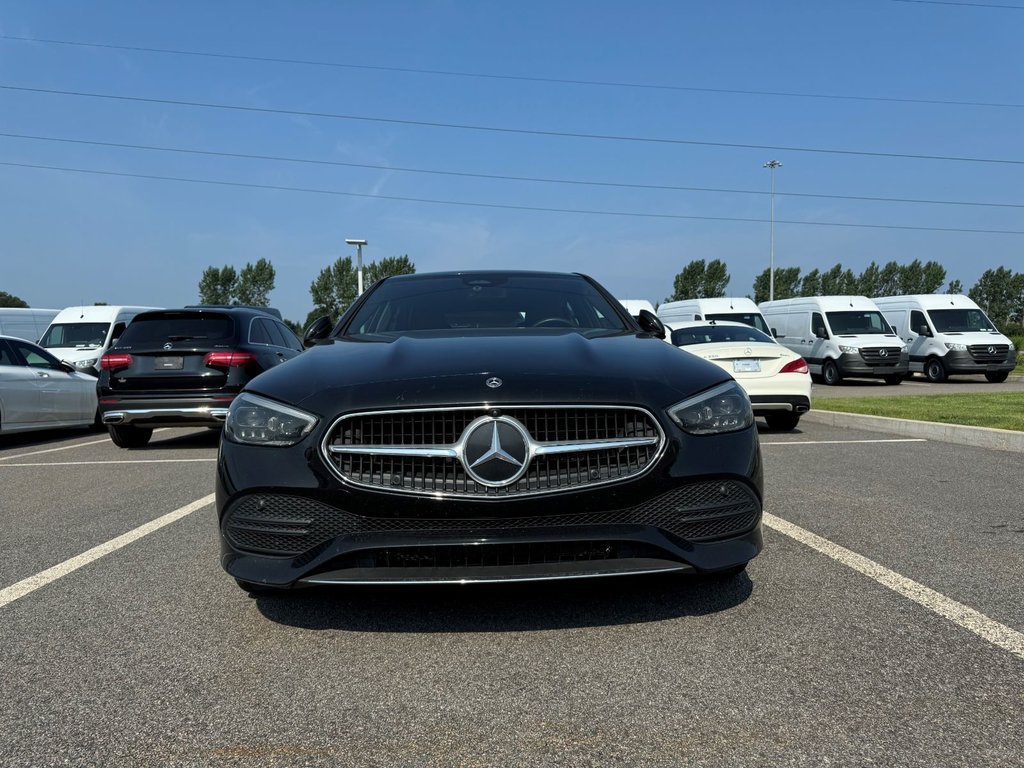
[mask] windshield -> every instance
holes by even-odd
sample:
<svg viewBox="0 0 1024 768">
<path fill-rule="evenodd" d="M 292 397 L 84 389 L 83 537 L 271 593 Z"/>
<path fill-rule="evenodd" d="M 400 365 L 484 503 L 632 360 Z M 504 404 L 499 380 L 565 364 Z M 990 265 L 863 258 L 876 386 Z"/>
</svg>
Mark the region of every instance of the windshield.
<svg viewBox="0 0 1024 768">
<path fill-rule="evenodd" d="M 877 334 L 892 335 L 892 330 L 879 311 L 845 311 L 826 313 L 832 332 L 837 335 L 870 335 Z"/>
<path fill-rule="evenodd" d="M 716 313 L 705 315 L 705 319 L 712 320 L 729 321 L 743 323 L 770 335 L 770 330 L 760 313 Z"/>
<path fill-rule="evenodd" d="M 985 314 L 979 309 L 943 309 L 939 310 L 928 310 L 936 332 L 941 333 L 984 332 L 995 332 L 995 327 Z"/>
<path fill-rule="evenodd" d="M 567 328 L 579 331 L 621 332 L 629 329 L 606 298 L 588 281 L 578 276 L 480 273 L 459 275 L 433 275 L 420 278 L 388 280 L 375 289 L 345 327 L 349 335 L 384 334 L 400 334 L 406 332 L 463 329 L 492 329 Z"/>
<path fill-rule="evenodd" d="M 40 345 L 47 348 L 70 347 L 99 347 L 104 344 L 110 327 L 110 323 L 94 322 L 84 322 L 53 325 L 50 326 L 40 341 Z"/>
<path fill-rule="evenodd" d="M 725 343 L 729 342 L 744 343 L 756 342 L 777 344 L 772 337 L 752 327 L 745 327 L 733 325 L 725 326 L 709 325 L 678 329 L 672 332 L 671 337 L 672 343 L 676 346 L 683 346 L 708 343 Z"/>
</svg>

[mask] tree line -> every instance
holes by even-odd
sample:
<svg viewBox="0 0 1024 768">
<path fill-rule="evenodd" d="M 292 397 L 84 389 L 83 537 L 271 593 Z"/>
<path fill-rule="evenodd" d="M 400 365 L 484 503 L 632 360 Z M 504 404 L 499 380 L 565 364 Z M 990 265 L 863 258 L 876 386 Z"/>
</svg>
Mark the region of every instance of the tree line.
<svg viewBox="0 0 1024 768">
<path fill-rule="evenodd" d="M 776 267 L 774 278 L 774 299 L 784 299 L 805 296 L 846 295 L 862 295 L 872 298 L 884 296 L 940 293 L 963 294 L 963 284 L 957 279 L 946 282 L 947 270 L 936 261 L 916 259 L 906 264 L 890 261 L 881 266 L 873 261 L 859 274 L 839 263 L 825 270 L 815 268 L 805 273 L 798 267 Z M 967 294 L 998 324 L 1021 324 L 1024 313 L 1024 274 L 1002 267 L 986 270 Z M 723 260 L 693 260 L 674 277 L 673 294 L 664 301 L 725 296 L 731 278 Z M 752 298 L 757 304 L 769 299 L 770 269 L 766 269 L 754 278 Z"/>
</svg>

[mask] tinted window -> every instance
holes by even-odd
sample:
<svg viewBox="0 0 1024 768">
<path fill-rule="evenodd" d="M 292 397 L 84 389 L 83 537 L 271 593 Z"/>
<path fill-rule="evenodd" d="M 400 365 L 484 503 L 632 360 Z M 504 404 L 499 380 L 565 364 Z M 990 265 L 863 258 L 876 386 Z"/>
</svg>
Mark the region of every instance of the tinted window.
<svg viewBox="0 0 1024 768">
<path fill-rule="evenodd" d="M 812 335 L 817 333 L 820 330 L 827 332 L 823 316 L 819 313 L 812 313 L 811 326 L 812 324 L 811 331 Z"/>
<path fill-rule="evenodd" d="M 915 310 L 911 312 L 910 327 L 910 331 L 915 335 L 920 333 L 922 326 L 927 326 L 928 324 L 923 312 Z"/>
<path fill-rule="evenodd" d="M 301 342 L 295 334 L 286 326 L 282 323 L 276 322 L 273 324 L 278 331 L 282 338 L 283 346 L 289 349 L 298 350 L 302 350 Z"/>
<path fill-rule="evenodd" d="M 249 343 L 264 345 L 270 345 L 272 342 L 267 323 L 261 319 L 257 318 L 250 321 L 249 339 Z"/>
<path fill-rule="evenodd" d="M 842 312 L 827 312 L 829 324 L 834 334 L 891 334 L 892 330 L 879 311 L 844 311 Z"/>
<path fill-rule="evenodd" d="M 672 342 L 675 346 L 683 346 L 706 343 L 745 342 L 777 343 L 773 338 L 753 327 L 741 326 L 710 326 L 705 326 L 684 328 L 673 331 L 671 336 Z"/>
<path fill-rule="evenodd" d="M 627 327 L 606 298 L 589 282 L 579 277 L 555 275 L 515 275 L 488 273 L 487 274 L 441 275 L 412 279 L 386 280 L 376 288 L 346 325 L 348 334 L 392 334 L 413 331 L 464 329 L 507 329 L 541 327 L 587 330 L 626 331 Z"/>
<path fill-rule="evenodd" d="M 25 364 L 31 367 L 38 368 L 59 368 L 61 363 L 52 355 L 39 348 L 21 341 L 12 340 L 9 342 L 19 356 L 23 359 Z"/>
<path fill-rule="evenodd" d="M 41 346 L 51 347 L 100 346 L 104 344 L 110 325 L 109 323 L 84 323 L 74 323 L 51 325 L 40 341 Z"/>
<path fill-rule="evenodd" d="M 769 329 L 760 313 L 717 313 L 706 315 L 706 320 L 717 320 L 739 322 L 753 327 L 767 334 L 771 334 Z"/>
<path fill-rule="evenodd" d="M 21 365 L 21 361 L 15 358 L 13 351 L 8 346 L 5 340 L 0 339 L 0 365 L 10 366 L 17 365 Z"/>
<path fill-rule="evenodd" d="M 995 327 L 983 312 L 979 309 L 943 309 L 941 310 L 930 310 L 930 316 L 937 332 L 941 333 L 958 332 L 981 332 L 994 331 Z"/>
<path fill-rule="evenodd" d="M 234 337 L 234 322 L 231 317 L 219 314 L 171 313 L 139 315 L 127 327 L 119 342 L 119 346 L 143 346 L 153 344 L 162 344 L 169 341 L 201 341 L 205 343 L 223 343 L 232 341 Z"/>
</svg>

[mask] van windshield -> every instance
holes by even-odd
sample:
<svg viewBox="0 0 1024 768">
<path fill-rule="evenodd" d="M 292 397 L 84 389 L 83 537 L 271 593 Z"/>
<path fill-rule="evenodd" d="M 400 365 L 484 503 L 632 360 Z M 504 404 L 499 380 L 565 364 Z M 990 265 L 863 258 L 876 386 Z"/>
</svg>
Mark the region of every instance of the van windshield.
<svg viewBox="0 0 1024 768">
<path fill-rule="evenodd" d="M 713 313 L 704 315 L 706 320 L 726 321 L 730 321 L 743 323 L 757 329 L 766 334 L 770 334 L 770 330 L 760 313 Z"/>
<path fill-rule="evenodd" d="M 88 323 L 74 323 L 51 325 L 40 341 L 40 345 L 46 348 L 77 347 L 101 347 L 105 342 L 110 327 L 109 323 L 96 322 Z"/>
<path fill-rule="evenodd" d="M 868 335 L 877 334 L 892 335 L 892 330 L 879 311 L 845 311 L 826 313 L 832 332 L 837 335 Z"/>
<path fill-rule="evenodd" d="M 941 333 L 986 332 L 992 332 L 997 330 L 981 309 L 943 309 L 939 310 L 928 310 L 936 332 Z"/>
</svg>

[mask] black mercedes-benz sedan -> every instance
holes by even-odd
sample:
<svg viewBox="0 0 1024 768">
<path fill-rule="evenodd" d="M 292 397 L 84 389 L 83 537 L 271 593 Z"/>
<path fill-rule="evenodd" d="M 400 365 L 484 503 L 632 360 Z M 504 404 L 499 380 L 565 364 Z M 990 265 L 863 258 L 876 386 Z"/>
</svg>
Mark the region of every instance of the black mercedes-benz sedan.
<svg viewBox="0 0 1024 768">
<path fill-rule="evenodd" d="M 558 579 L 672 571 L 727 574 L 739 573 L 761 549 L 762 464 L 749 398 L 725 371 L 663 341 L 664 328 L 650 312 L 635 320 L 603 287 L 584 275 L 535 272 L 484 271 L 409 275 L 383 279 L 357 300 L 332 330 L 327 323 L 311 325 L 306 353 L 251 380 L 229 408 L 218 459 L 217 498 L 223 566 L 242 588 L 255 593 L 312 584 L 475 582 Z"/>
</svg>

